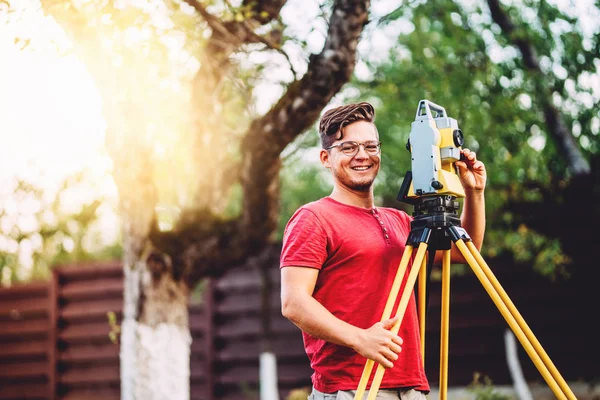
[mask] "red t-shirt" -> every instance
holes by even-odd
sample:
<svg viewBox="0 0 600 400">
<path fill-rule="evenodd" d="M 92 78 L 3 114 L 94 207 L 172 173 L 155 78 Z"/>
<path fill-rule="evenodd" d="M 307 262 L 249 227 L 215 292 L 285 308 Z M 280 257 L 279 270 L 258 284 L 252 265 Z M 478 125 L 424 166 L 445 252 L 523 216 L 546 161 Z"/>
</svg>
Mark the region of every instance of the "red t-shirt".
<svg viewBox="0 0 600 400">
<path fill-rule="evenodd" d="M 316 268 L 320 270 L 312 296 L 338 318 L 360 328 L 367 328 L 380 321 L 402 256 L 410 229 L 411 218 L 406 213 L 390 208 L 365 209 L 340 203 L 327 197 L 299 208 L 289 221 L 284 232 L 281 267 L 295 266 Z M 366 359 L 351 348 L 330 343 L 307 334 L 303 332 L 304 346 L 313 370 L 312 381 L 314 387 L 321 392 L 330 393 L 340 390 L 356 390 L 365 365 Z M 380 388 L 405 388 L 410 387 L 423 391 L 429 391 L 429 386 L 423 367 L 414 293 L 410 299 L 399 333 L 403 340 L 402 350 L 392 368 L 386 371 Z M 392 315 L 394 315 L 401 296 L 399 295 Z M 407 276 L 407 271 L 400 293 L 403 291 Z M 368 385 L 370 387 L 374 372 Z"/>
</svg>

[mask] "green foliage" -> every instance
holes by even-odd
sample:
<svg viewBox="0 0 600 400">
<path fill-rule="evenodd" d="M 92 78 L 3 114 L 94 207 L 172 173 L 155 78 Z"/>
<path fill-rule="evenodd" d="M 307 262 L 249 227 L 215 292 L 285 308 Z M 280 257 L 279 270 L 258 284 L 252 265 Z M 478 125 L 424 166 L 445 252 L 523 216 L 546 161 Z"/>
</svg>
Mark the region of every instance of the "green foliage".
<svg viewBox="0 0 600 400">
<path fill-rule="evenodd" d="M 559 242 L 524 227 L 519 228 L 507 206 L 509 201 L 545 201 L 539 188 L 548 187 L 557 180 L 568 178 L 565 161 L 548 135 L 542 108 L 546 96 L 552 92 L 569 128 L 573 129 L 586 153 L 597 152 L 599 116 L 598 97 L 591 98 L 590 86 L 584 78 L 596 70 L 593 60 L 597 60 L 597 37 L 584 40 L 577 22 L 544 1 L 534 1 L 507 9 L 517 28 L 512 34 L 530 40 L 537 50 L 543 69 L 543 75 L 533 73 L 524 66 L 520 55 L 494 25 L 489 23 L 489 10 L 449 0 L 438 2 L 428 2 L 402 7 L 386 18 L 384 24 L 402 24 L 412 26 L 412 31 L 399 36 L 386 61 L 382 63 L 367 62 L 372 77 L 352 82 L 359 94 L 347 101 L 367 100 L 374 104 L 377 111 L 376 121 L 382 143 L 382 167 L 377 189 L 384 204 L 397 206 L 396 195 L 406 170 L 410 169 L 410 159 L 405 147 L 419 99 L 428 99 L 446 108 L 448 115 L 457 120 L 465 135 L 465 147 L 472 149 L 486 165 L 488 173 L 486 196 L 487 230 L 483 256 L 493 256 L 508 252 L 518 261 L 533 263 L 535 268 L 546 274 L 563 272 L 570 259 L 562 253 Z"/>
<path fill-rule="evenodd" d="M 483 257 L 490 257 L 508 254 L 518 262 L 531 264 L 541 273 L 550 275 L 567 274 L 570 257 L 564 254 L 560 241 L 523 225 L 507 204 L 521 201 L 545 203 L 553 185 L 564 185 L 569 176 L 564 155 L 558 152 L 545 123 L 543 105 L 550 95 L 586 155 L 598 152 L 600 124 L 599 94 L 593 90 L 592 77 L 597 80 L 600 30 L 584 35 L 579 21 L 544 0 L 503 5 L 516 27 L 509 38 L 492 21 L 488 9 L 476 4 L 458 1 L 444 0 L 436 2 L 414 2 L 400 7 L 378 22 L 381 29 L 402 30 L 384 62 L 364 59 L 369 72 L 368 78 L 353 80 L 344 97 L 344 102 L 369 101 L 376 107 L 376 122 L 382 143 L 382 165 L 375 189 L 377 203 L 412 211 L 395 199 L 405 174 L 411 167 L 409 154 L 405 147 L 419 100 L 428 99 L 444 107 L 450 117 L 455 118 L 465 135 L 465 147 L 474 150 L 487 167 L 486 211 L 487 226 Z M 297 206 L 327 194 L 330 188 L 320 165 L 298 158 L 286 164 L 282 176 L 282 209 L 280 231 Z M 508 38 L 527 39 L 534 46 L 542 69 L 541 73 L 533 72 L 524 65 L 522 56 Z"/>
<path fill-rule="evenodd" d="M 286 400 L 305 400 L 307 399 L 311 392 L 311 391 L 310 387 L 306 387 L 304 388 L 292 389 L 286 398 Z"/>
<path fill-rule="evenodd" d="M 96 224 L 99 215 L 107 213 L 110 203 L 104 197 L 91 198 L 87 195 L 82 197 L 82 193 L 95 191 L 85 170 L 68 178 L 56 189 L 42 187 L 23 179 L 13 179 L 0 196 L 0 275 L 2 284 L 33 279 L 46 279 L 49 275 L 51 267 L 61 264 L 93 260 L 113 260 L 121 257 L 122 249 L 119 243 L 106 243 L 102 230 Z"/>
<path fill-rule="evenodd" d="M 190 303 L 193 304 L 197 305 L 202 304 L 205 292 L 208 286 L 208 280 L 202 280 L 191 290 L 190 297 Z"/>
<path fill-rule="evenodd" d="M 121 327 L 119 323 L 118 325 L 116 313 L 113 311 L 108 311 L 107 314 L 108 323 L 110 328 L 109 334 L 109 338 L 113 344 L 118 344 L 119 342 L 120 335 L 121 331 Z"/>
<path fill-rule="evenodd" d="M 486 376 L 483 376 L 479 373 L 475 373 L 473 382 L 468 386 L 468 390 L 474 394 L 476 400 L 508 400 L 511 398 L 509 396 L 503 395 L 495 391 L 490 378 Z"/>
</svg>

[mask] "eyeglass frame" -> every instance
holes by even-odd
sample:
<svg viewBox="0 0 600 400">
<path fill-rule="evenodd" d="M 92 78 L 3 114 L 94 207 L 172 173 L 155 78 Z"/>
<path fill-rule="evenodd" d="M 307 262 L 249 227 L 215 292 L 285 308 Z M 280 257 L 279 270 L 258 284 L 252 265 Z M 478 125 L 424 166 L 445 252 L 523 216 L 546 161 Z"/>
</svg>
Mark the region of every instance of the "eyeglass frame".
<svg viewBox="0 0 600 400">
<path fill-rule="evenodd" d="M 381 142 L 377 140 L 369 140 L 367 141 L 362 142 L 350 141 L 345 141 L 341 143 L 327 147 L 325 150 L 329 150 L 335 147 L 339 147 L 344 145 L 348 143 L 354 143 L 358 146 L 356 152 L 350 155 L 346 154 L 343 150 L 339 150 L 345 155 L 349 157 L 354 157 L 359 152 L 360 146 L 362 146 L 366 153 L 370 155 L 371 156 L 376 156 L 380 154 L 381 152 Z M 378 150 L 377 153 L 373 154 L 369 153 L 366 149 L 366 148 L 365 144 L 370 142 L 377 142 L 377 146 Z"/>
</svg>

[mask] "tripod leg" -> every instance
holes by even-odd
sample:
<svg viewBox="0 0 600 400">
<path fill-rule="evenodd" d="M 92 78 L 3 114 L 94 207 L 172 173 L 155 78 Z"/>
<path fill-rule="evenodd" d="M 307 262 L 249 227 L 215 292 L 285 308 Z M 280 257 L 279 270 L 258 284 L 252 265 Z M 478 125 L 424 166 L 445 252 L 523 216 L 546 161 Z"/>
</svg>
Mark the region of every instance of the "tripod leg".
<svg viewBox="0 0 600 400">
<path fill-rule="evenodd" d="M 449 333 L 449 321 L 450 299 L 450 272 L 451 254 L 450 250 L 445 250 L 443 254 L 442 273 L 441 313 L 440 336 L 440 373 L 439 380 L 440 400 L 447 400 L 448 371 L 448 355 Z"/>
<path fill-rule="evenodd" d="M 411 256 L 413 251 L 413 246 L 407 245 L 404 252 L 396 275 L 385 307 L 382 316 L 381 321 L 384 321 L 390 318 L 394 306 L 396 302 L 398 293 L 405 274 Z M 374 364 L 373 360 L 368 359 L 365 365 L 355 396 L 355 400 L 362 399 L 364 393 Z"/>
<path fill-rule="evenodd" d="M 421 347 L 421 352 L 423 364 L 423 369 L 425 365 L 425 342 L 426 308 L 426 294 L 427 272 L 426 259 L 424 258 L 421 266 L 418 278 L 418 314 L 420 331 Z"/>
<path fill-rule="evenodd" d="M 424 260 L 426 251 L 428 246 L 426 242 L 421 242 L 411 268 L 407 282 L 400 301 L 396 315 L 400 317 L 397 323 L 392 327 L 391 332 L 397 334 L 403 319 L 410 297 L 413 293 L 414 286 L 421 266 Z M 375 400 L 385 372 L 385 368 L 379 363 L 369 393 L 367 400 Z M 360 397 L 355 397 L 355 399 L 360 399 Z"/>
<path fill-rule="evenodd" d="M 517 322 L 514 316 L 510 311 L 484 272 L 482 268 L 472 254 L 461 238 L 455 242 L 457 247 L 480 281 L 490 297 L 505 319 L 523 346 L 529 356 L 557 398 L 561 400 L 565 400 L 568 398 L 554 379 L 536 351 Z M 576 399 L 573 395 L 572 399 Z"/>
<path fill-rule="evenodd" d="M 550 372 L 569 400 L 576 400 L 575 396 L 535 336 L 530 328 L 498 281 L 485 261 L 477 249 L 472 242 L 467 242 L 466 245 L 476 260 L 486 276 L 500 296 L 524 333 Z"/>
</svg>

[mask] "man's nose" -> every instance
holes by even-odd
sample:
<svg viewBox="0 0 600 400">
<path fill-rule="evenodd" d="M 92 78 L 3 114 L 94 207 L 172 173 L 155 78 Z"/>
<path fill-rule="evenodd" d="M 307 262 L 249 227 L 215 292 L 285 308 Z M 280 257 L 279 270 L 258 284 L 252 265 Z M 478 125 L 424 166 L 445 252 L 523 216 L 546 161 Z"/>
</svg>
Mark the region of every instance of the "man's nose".
<svg viewBox="0 0 600 400">
<path fill-rule="evenodd" d="M 363 159 L 365 158 L 369 158 L 369 154 L 367 152 L 365 148 L 365 145 L 361 144 L 359 144 L 357 153 L 355 156 L 355 158 Z"/>
</svg>

